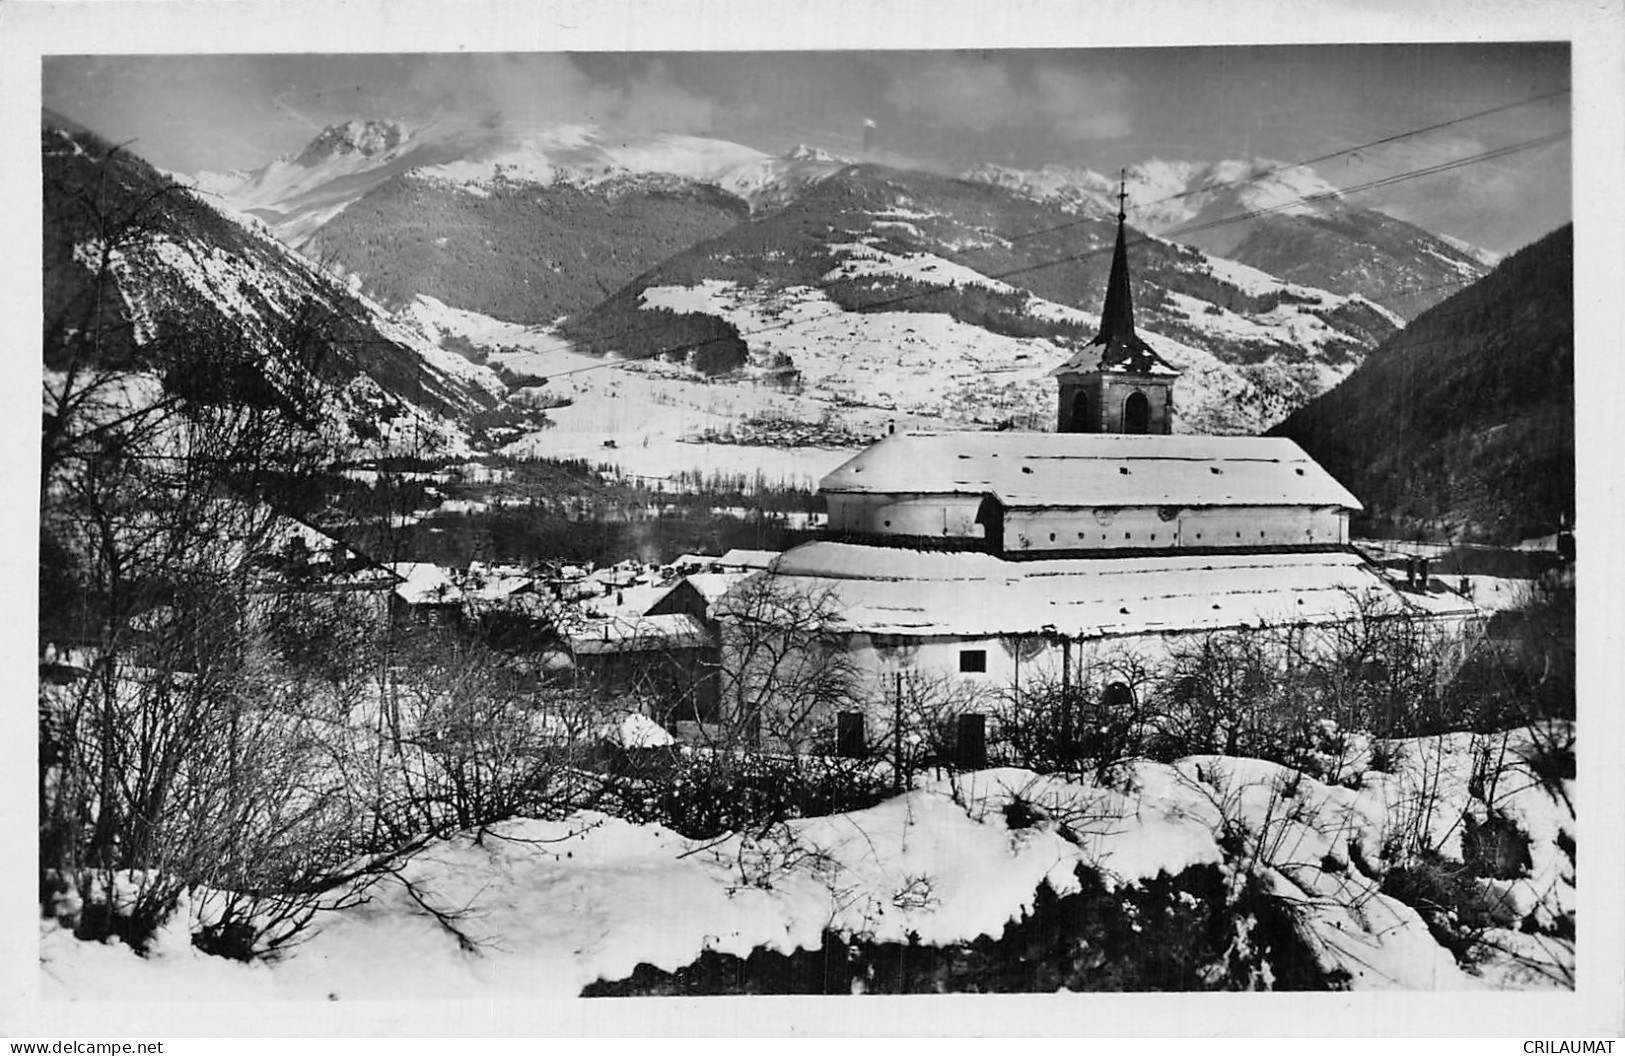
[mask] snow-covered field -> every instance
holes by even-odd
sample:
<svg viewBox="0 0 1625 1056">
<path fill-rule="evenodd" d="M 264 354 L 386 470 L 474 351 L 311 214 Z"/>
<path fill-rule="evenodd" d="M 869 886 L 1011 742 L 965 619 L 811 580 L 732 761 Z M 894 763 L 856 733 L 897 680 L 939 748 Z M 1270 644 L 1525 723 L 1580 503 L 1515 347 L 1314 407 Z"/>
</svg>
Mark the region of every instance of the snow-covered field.
<svg viewBox="0 0 1625 1056">
<path fill-rule="evenodd" d="M 1170 765 L 1139 761 L 1108 784 L 1002 768 L 919 782 L 912 791 L 868 809 L 783 823 L 761 838 L 735 835 L 708 842 L 590 812 L 558 821 L 514 820 L 428 846 L 359 906 L 325 914 L 311 939 L 274 964 L 244 964 L 201 955 L 186 943 L 187 924 L 174 920 L 147 958 L 120 946 L 81 942 L 52 923 L 41 923 L 40 967 L 44 997 L 96 1001 L 218 999 L 568 998 L 598 979 L 625 978 L 640 962 L 673 971 L 708 950 L 745 956 L 753 949 L 817 948 L 824 930 L 875 940 L 947 944 L 992 935 L 1030 909 L 1040 882 L 1064 894 L 1078 889 L 1077 866 L 1092 870 L 1111 888 L 1206 863 L 1259 879 L 1288 906 L 1323 969 L 1345 971 L 1352 989 L 1532 988 L 1562 986 L 1573 965 L 1572 943 L 1514 930 L 1521 921 L 1544 925 L 1575 910 L 1572 867 L 1557 844 L 1575 833 L 1572 809 L 1533 780 L 1523 760 L 1533 736 L 1527 731 L 1499 737 L 1447 736 L 1395 743 L 1385 772 L 1372 771 L 1370 754 L 1357 750 L 1334 785 L 1258 760 L 1195 756 Z M 1482 822 L 1492 809 L 1530 836 L 1530 866 L 1519 880 L 1477 880 L 1494 899 L 1499 924 L 1485 932 L 1487 956 L 1466 968 L 1439 945 L 1414 909 L 1380 891 L 1376 875 L 1425 850 L 1459 863 L 1467 818 Z M 1018 797 L 1037 821 L 1012 828 L 1005 808 Z M 420 897 L 446 911 L 467 944 L 423 910 Z M 1484 753 L 1504 765 L 1490 787 L 1481 780 Z"/>
<path fill-rule="evenodd" d="M 855 452 L 856 448 L 787 447 L 701 441 L 708 431 L 726 435 L 747 418 L 779 418 L 814 422 L 834 418 L 843 427 L 879 437 L 890 415 L 881 408 L 836 408 L 816 395 L 784 392 L 770 386 L 709 382 L 681 366 L 652 360 L 631 364 L 578 353 L 550 330 L 508 323 L 420 297 L 413 309 L 414 319 L 434 336 L 446 333 L 461 335 L 483 347 L 507 349 L 491 353 L 490 362 L 520 374 L 549 379 L 537 392 L 572 402 L 546 411 L 552 425 L 510 444 L 505 453 L 527 457 L 576 458 L 614 466 L 631 475 L 668 479 L 682 472 L 760 477 L 767 482 L 811 486 Z"/>
</svg>

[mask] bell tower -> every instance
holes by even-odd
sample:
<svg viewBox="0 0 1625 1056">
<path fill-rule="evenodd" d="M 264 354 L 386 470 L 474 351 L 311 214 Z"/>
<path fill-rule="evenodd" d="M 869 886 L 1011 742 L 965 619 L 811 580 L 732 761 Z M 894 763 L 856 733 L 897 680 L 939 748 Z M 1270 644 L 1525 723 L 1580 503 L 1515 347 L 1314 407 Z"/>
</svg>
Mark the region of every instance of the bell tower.
<svg viewBox="0 0 1625 1056">
<path fill-rule="evenodd" d="M 1126 169 L 1119 190 L 1118 228 L 1099 331 L 1095 338 L 1054 371 L 1059 386 L 1057 432 L 1132 433 L 1171 434 L 1174 409 L 1172 388 L 1180 373 L 1164 361 L 1135 331 L 1125 238 L 1126 204 Z"/>
</svg>

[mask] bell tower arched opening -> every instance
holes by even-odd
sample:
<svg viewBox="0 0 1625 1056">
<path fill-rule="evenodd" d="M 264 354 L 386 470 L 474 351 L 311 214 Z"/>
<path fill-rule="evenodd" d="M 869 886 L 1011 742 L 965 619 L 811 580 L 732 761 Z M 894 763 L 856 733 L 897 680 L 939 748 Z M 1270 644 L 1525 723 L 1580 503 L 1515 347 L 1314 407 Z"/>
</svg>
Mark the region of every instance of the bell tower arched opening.
<svg viewBox="0 0 1625 1056">
<path fill-rule="evenodd" d="M 1124 403 L 1122 415 L 1122 432 L 1129 434 L 1147 434 L 1150 430 L 1151 409 L 1149 400 L 1142 392 L 1136 391 L 1128 396 Z"/>
</svg>

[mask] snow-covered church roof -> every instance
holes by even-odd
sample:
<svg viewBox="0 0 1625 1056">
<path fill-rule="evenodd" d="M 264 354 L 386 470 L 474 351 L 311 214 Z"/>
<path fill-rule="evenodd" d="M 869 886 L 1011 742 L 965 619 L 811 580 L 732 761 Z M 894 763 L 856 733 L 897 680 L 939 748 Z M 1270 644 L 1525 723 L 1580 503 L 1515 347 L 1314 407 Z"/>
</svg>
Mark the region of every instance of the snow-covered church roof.
<svg viewBox="0 0 1625 1056">
<path fill-rule="evenodd" d="M 887 437 L 844 463 L 820 481 L 825 493 L 992 495 L 1008 507 L 1197 506 L 1331 506 L 1357 510 L 1362 504 L 1290 439 L 1274 437 L 997 432 L 909 432 Z"/>
<path fill-rule="evenodd" d="M 770 573 L 776 588 L 832 598 L 841 630 L 882 634 L 970 637 L 1056 633 L 1079 638 L 1321 623 L 1346 620 L 1365 613 L 1457 617 L 1473 616 L 1472 604 L 1454 595 L 1435 596 L 1397 591 L 1355 553 L 1206 554 L 1107 559 L 1075 558 L 1014 563 L 983 553 L 928 551 L 817 541 L 788 550 Z M 725 621 L 732 593 L 718 606 Z"/>
</svg>

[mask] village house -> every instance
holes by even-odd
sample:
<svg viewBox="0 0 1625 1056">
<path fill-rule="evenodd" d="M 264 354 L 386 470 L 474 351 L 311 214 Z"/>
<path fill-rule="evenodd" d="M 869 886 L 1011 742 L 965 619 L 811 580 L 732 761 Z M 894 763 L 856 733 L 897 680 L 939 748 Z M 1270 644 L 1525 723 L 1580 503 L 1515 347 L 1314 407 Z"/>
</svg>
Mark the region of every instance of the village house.
<svg viewBox="0 0 1625 1056">
<path fill-rule="evenodd" d="M 760 574 L 786 595 L 816 599 L 874 708 L 881 708 L 904 674 L 966 689 L 1004 690 L 1036 679 L 1068 682 L 1108 653 L 1132 652 L 1154 658 L 1178 640 L 1210 632 L 1262 628 L 1327 628 L 1358 619 L 1405 614 L 1458 625 L 1477 616 L 1471 603 L 1447 590 L 1402 590 L 1350 546 L 1349 517 L 1361 503 L 1289 439 L 1173 434 L 1175 371 L 1134 328 L 1122 212 L 1099 334 L 1057 368 L 1056 432 L 905 432 L 887 436 L 834 470 L 819 485 L 829 511 L 829 537 L 789 549 Z M 751 641 L 761 621 L 745 614 L 755 576 L 718 601 L 723 671 L 737 670 L 734 697 L 749 698 Z M 818 713 L 808 721 L 833 730 L 838 715 Z M 1109 686 L 1120 701 L 1128 686 Z"/>
<path fill-rule="evenodd" d="M 564 640 L 570 655 L 576 685 L 602 699 L 637 698 L 663 723 L 713 720 L 716 716 L 716 636 L 708 621 L 686 612 L 663 612 L 650 615 L 623 616 L 587 622 L 567 630 Z"/>
</svg>

